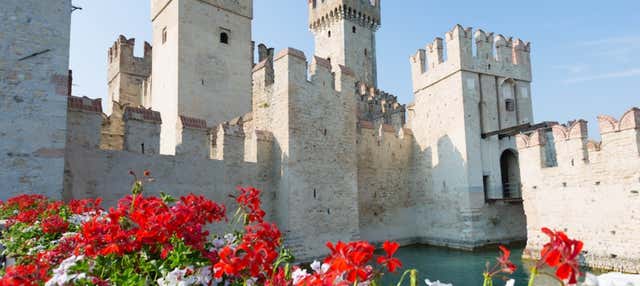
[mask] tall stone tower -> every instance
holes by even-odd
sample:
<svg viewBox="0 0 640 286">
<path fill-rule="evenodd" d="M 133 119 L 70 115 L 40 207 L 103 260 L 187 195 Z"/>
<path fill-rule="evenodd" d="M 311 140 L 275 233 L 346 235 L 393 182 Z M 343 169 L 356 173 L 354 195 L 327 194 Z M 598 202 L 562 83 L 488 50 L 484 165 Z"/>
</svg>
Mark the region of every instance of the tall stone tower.
<svg viewBox="0 0 640 286">
<path fill-rule="evenodd" d="M 162 113 L 161 153 L 165 154 L 174 154 L 176 145 L 176 127 L 180 115 L 205 119 L 208 125 L 214 125 L 244 114 L 251 110 L 251 73 L 253 61 L 251 35 L 251 26 L 253 14 L 253 0 L 151 0 L 151 14 L 153 27 L 152 108 Z"/>
<path fill-rule="evenodd" d="M 0 201 L 21 194 L 43 194 L 55 199 L 62 199 L 67 117 L 67 99 L 70 92 L 69 67 L 69 49 L 71 14 L 71 0 L 8 0 L 2 2 L 0 13 L 0 76 L 0 171 L 0 180 L 4 189 L 0 194 Z"/>
<path fill-rule="evenodd" d="M 143 91 L 144 84 L 151 74 L 152 60 L 152 49 L 150 44 L 145 42 L 144 51 L 144 58 L 134 57 L 135 39 L 128 39 L 122 35 L 118 39 L 108 51 L 108 91 L 107 114 L 111 114 L 113 109 L 113 101 L 117 102 L 121 104 L 127 104 L 133 107 L 137 107 L 144 104 Z"/>
<path fill-rule="evenodd" d="M 309 27 L 315 37 L 315 55 L 330 60 L 333 65 L 343 65 L 353 70 L 360 81 L 370 86 L 377 86 L 376 59 L 376 48 L 375 33 L 381 22 L 381 13 L 380 0 L 309 0 Z"/>
<path fill-rule="evenodd" d="M 442 38 L 437 38 L 411 58 L 415 103 L 409 108 L 409 124 L 412 128 L 417 145 L 416 161 L 418 173 L 413 176 L 418 193 L 428 202 L 424 207 L 442 215 L 435 216 L 421 215 L 424 235 L 434 242 L 469 248 L 488 243 L 526 238 L 525 222 L 521 201 L 515 135 L 524 129 L 532 122 L 530 45 L 522 41 L 478 30 L 474 34 L 472 29 L 457 25 Z M 476 52 L 472 49 L 475 40 Z"/>
</svg>

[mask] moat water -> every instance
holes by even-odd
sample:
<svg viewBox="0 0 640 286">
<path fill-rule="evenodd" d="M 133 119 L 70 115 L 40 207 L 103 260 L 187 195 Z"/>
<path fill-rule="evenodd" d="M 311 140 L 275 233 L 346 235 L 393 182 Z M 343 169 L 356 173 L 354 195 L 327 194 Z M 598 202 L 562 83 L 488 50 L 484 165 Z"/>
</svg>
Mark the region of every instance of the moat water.
<svg viewBox="0 0 640 286">
<path fill-rule="evenodd" d="M 495 263 L 497 258 L 500 254 L 497 246 L 493 247 L 488 247 L 471 252 L 437 247 L 423 246 L 410 246 L 399 249 L 397 255 L 403 262 L 403 269 L 418 269 L 420 280 L 418 286 L 426 286 L 424 279 L 427 278 L 432 281 L 438 280 L 444 283 L 449 283 L 455 286 L 481 286 L 483 282 L 483 274 L 487 262 Z M 511 259 L 518 267 L 517 271 L 513 274 L 509 276 L 516 280 L 516 286 L 526 286 L 528 283 L 528 271 L 530 262 L 521 259 L 524 248 L 524 244 L 509 245 L 512 252 Z M 400 274 L 387 276 L 383 280 L 383 286 L 391 285 L 395 286 L 399 280 Z M 558 286 L 557 282 L 547 281 L 543 276 L 540 281 L 536 280 L 536 286 L 551 285 Z M 493 280 L 495 286 L 504 286 L 504 282 L 497 278 Z M 402 285 L 409 285 L 408 280 Z"/>
</svg>

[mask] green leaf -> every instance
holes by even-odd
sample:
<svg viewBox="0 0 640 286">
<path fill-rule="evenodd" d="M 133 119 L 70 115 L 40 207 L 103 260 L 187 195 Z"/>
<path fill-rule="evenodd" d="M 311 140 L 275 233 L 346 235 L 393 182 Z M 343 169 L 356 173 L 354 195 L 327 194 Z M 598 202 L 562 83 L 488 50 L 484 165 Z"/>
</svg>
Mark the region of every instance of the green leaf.
<svg viewBox="0 0 640 286">
<path fill-rule="evenodd" d="M 162 200 L 165 204 L 170 204 L 176 202 L 177 200 L 170 195 L 167 194 L 163 192 L 161 192 L 160 196 Z"/>
</svg>

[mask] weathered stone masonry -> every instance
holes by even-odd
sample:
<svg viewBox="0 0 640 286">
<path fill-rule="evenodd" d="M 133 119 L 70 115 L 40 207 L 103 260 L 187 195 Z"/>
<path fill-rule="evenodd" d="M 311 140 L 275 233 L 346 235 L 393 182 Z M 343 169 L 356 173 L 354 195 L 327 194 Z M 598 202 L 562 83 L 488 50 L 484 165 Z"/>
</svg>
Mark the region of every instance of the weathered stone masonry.
<svg viewBox="0 0 640 286">
<path fill-rule="evenodd" d="M 598 117 L 602 142 L 588 140 L 586 120 L 578 120 L 568 125 L 554 125 L 551 130 L 538 130 L 528 135 L 518 135 L 523 188 L 524 204 L 527 220 L 528 241 L 527 248 L 529 255 L 534 255 L 548 239 L 539 229 L 544 226 L 554 229 L 567 231 L 570 236 L 585 241 L 585 251 L 582 256 L 584 263 L 589 266 L 636 273 L 640 273 L 640 249 L 637 245 L 640 234 L 640 154 L 640 109 L 634 108 L 625 113 L 619 121 L 609 116 Z"/>
<path fill-rule="evenodd" d="M 43 2 L 39 0 L 8 0 L 3 2 L 0 11 L 0 181 L 3 187 L 1 199 L 24 193 L 42 193 L 54 198 L 60 198 L 62 193 L 67 110 L 67 97 L 69 90 L 69 44 L 71 0 L 54 0 Z"/>
</svg>

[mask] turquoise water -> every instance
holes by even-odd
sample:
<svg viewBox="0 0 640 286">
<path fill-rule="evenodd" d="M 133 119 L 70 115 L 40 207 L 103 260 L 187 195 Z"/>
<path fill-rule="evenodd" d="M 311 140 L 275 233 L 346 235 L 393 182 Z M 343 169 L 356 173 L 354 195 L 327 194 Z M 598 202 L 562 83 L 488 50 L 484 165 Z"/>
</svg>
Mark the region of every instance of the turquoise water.
<svg viewBox="0 0 640 286">
<path fill-rule="evenodd" d="M 419 286 L 427 286 L 424 282 L 424 278 L 428 278 L 433 281 L 438 280 L 458 286 L 481 286 L 483 282 L 483 274 L 487 262 L 494 263 L 500 254 L 498 247 L 488 247 L 472 252 L 425 246 L 410 246 L 399 249 L 397 255 L 403 262 L 403 269 L 417 269 L 419 272 L 420 282 Z M 518 267 L 517 271 L 513 274 L 509 276 L 516 280 L 516 286 L 527 285 L 528 277 L 523 266 L 523 262 L 521 258 L 524 247 L 524 244 L 508 246 L 512 252 L 511 256 L 513 261 Z M 399 275 L 392 275 L 384 278 L 383 285 L 395 285 L 399 280 Z M 505 284 L 497 278 L 493 280 L 495 286 L 501 286 Z M 535 285 L 542 285 L 542 282 Z"/>
</svg>

